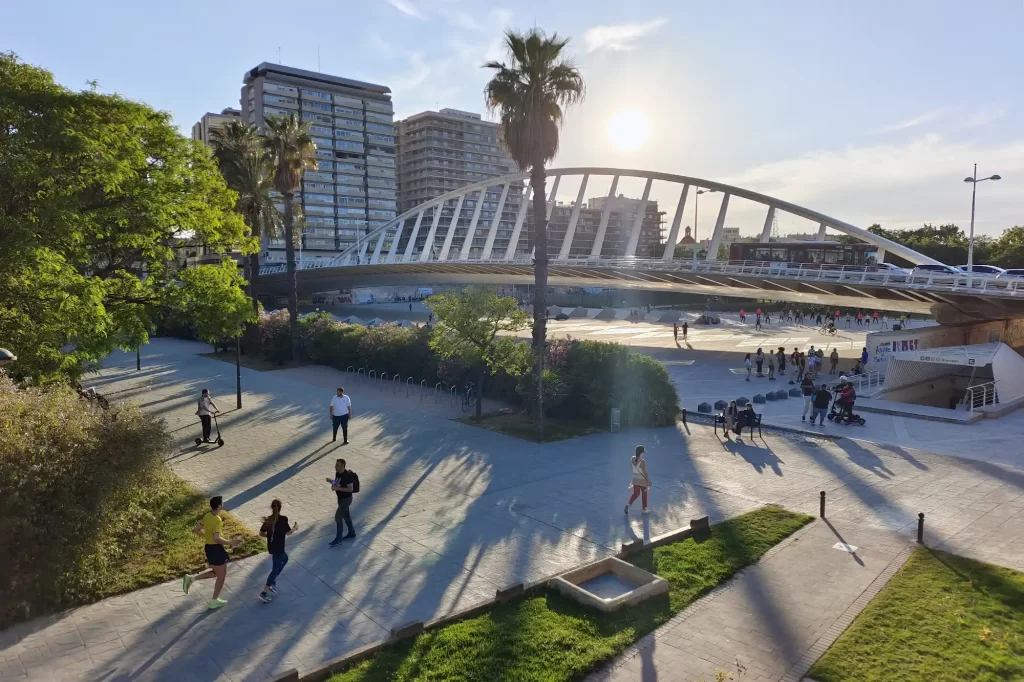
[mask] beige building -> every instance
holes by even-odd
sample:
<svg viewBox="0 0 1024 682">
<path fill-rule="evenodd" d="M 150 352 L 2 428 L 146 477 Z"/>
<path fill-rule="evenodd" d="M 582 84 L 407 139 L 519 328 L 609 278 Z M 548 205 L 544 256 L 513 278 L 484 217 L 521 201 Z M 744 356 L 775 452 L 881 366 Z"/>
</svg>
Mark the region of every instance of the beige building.
<svg viewBox="0 0 1024 682">
<path fill-rule="evenodd" d="M 498 124 L 482 120 L 479 114 L 446 108 L 439 111 L 420 112 L 396 123 L 397 135 L 396 155 L 398 182 L 398 212 L 403 213 L 445 193 L 492 178 L 496 178 L 517 172 L 516 165 L 498 143 Z M 478 219 L 479 225 L 490 225 L 500 202 L 502 185 L 492 185 L 481 198 L 480 192 L 469 196 L 463 202 L 453 238 L 456 243 L 461 243 L 468 231 L 478 202 L 483 202 Z M 503 205 L 493 245 L 494 253 L 504 253 L 513 230 L 523 191 L 523 184 L 518 182 L 511 185 Z M 487 237 L 487 230 L 477 229 L 467 255 L 471 258 L 480 256 Z M 443 244 L 455 206 L 453 202 L 441 212 L 447 219 L 441 221 L 435 245 Z M 426 241 L 427 230 L 418 233 L 412 253 L 420 253 Z M 412 230 L 404 230 L 398 247 L 399 253 L 405 253 Z M 424 224 L 429 224 L 433 217 L 433 209 L 424 214 Z"/>
<path fill-rule="evenodd" d="M 192 139 L 203 143 L 209 146 L 211 143 L 211 136 L 214 131 L 221 130 L 226 127 L 229 122 L 242 120 L 242 111 L 232 108 L 225 108 L 219 113 L 208 112 L 196 123 L 192 126 Z"/>
</svg>

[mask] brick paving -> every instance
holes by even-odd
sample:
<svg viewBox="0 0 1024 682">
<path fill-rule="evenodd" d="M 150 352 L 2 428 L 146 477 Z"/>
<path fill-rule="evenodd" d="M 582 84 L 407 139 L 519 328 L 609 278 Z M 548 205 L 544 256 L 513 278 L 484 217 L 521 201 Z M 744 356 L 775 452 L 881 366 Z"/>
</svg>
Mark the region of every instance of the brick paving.
<svg viewBox="0 0 1024 682">
<path fill-rule="evenodd" d="M 772 501 L 799 512 L 817 513 L 819 490 L 827 490 L 830 522 L 853 543 L 866 547 L 855 583 L 867 586 L 883 568 L 883 556 L 914 532 L 917 511 L 927 512 L 927 542 L 963 554 L 1024 570 L 1024 474 L 1010 467 L 852 441 L 767 433 L 765 442 L 723 444 L 707 426 L 636 430 L 537 446 L 452 421 L 460 412 L 443 401 L 356 382 L 331 369 L 313 368 L 266 373 L 243 370 L 245 410 L 227 412 L 221 422 L 225 447 L 199 450 L 191 442 L 198 429 L 193 407 L 200 388 L 209 387 L 222 409 L 234 408 L 234 367 L 194 355 L 208 346 L 158 339 L 143 354 L 143 372 L 134 372 L 134 357 L 115 354 L 93 384 L 115 399 L 130 398 L 166 421 L 176 440 L 167 465 L 208 493 L 224 495 L 227 507 L 256 529 L 276 496 L 303 529 L 289 540 L 290 563 L 279 580 L 280 595 L 272 605 L 254 599 L 270 567 L 266 555 L 231 563 L 225 595 L 230 605 L 215 613 L 204 610 L 211 583 L 201 583 L 186 597 L 175 581 L 0 631 L 0 680 L 260 680 L 292 666 L 303 670 L 386 635 L 397 624 L 446 614 L 481 600 L 507 584 L 538 579 L 615 551 L 622 542 L 675 529 L 704 514 L 719 521 Z M 751 571 L 743 592 L 730 582 L 734 596 L 714 599 L 736 613 L 781 622 L 809 610 L 826 602 L 836 621 L 857 598 L 840 583 L 771 577 L 765 567 L 789 556 L 785 548 Z M 337 456 L 345 456 L 363 483 L 352 509 L 359 537 L 355 544 L 328 550 L 336 500 L 324 482 Z M 651 517 L 625 517 L 621 513 L 629 478 L 628 455 L 636 443 L 645 443 L 653 481 Z M 347 448 L 330 443 L 326 404 L 337 383 L 348 384 L 355 412 Z M 787 547 L 811 548 L 805 562 L 820 563 L 819 572 L 850 565 L 851 555 L 833 549 L 818 527 Z M 786 672 L 832 624 L 821 620 L 783 655 L 764 639 L 759 642 L 790 666 L 762 666 L 763 673 Z"/>
</svg>

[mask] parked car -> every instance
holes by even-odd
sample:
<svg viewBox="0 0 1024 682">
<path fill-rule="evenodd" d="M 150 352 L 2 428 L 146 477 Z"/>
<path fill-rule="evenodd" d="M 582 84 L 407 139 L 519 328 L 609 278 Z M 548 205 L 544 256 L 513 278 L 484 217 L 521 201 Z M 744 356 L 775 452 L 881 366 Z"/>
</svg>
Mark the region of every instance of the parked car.
<svg viewBox="0 0 1024 682">
<path fill-rule="evenodd" d="M 973 264 L 969 269 L 967 265 L 962 265 L 958 266 L 958 270 L 964 273 L 971 271 L 974 275 L 998 276 L 1005 271 L 997 266 Z"/>
<path fill-rule="evenodd" d="M 999 278 L 1024 278 L 1024 268 L 1015 268 L 1011 269 L 1007 269 L 997 276 Z"/>
<path fill-rule="evenodd" d="M 912 275 L 917 276 L 942 275 L 955 275 L 957 276 L 965 274 L 953 267 L 941 264 L 920 264 L 915 266 L 911 273 Z"/>
</svg>

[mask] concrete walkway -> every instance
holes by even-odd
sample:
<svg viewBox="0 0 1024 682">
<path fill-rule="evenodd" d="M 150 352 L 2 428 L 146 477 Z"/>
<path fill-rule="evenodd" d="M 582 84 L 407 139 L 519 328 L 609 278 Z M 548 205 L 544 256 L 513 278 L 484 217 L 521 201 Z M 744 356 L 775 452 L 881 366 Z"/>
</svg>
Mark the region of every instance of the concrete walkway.
<svg viewBox="0 0 1024 682">
<path fill-rule="evenodd" d="M 712 592 L 624 652 L 602 671 L 590 676 L 586 682 L 694 682 L 702 677 L 708 682 L 715 679 L 716 670 L 734 674 L 732 678 L 746 682 L 799 682 L 818 658 L 907 559 L 915 547 L 901 534 L 820 520 L 774 547 L 762 560 Z"/>
<path fill-rule="evenodd" d="M 390 628 L 413 619 L 429 619 L 470 605 L 510 583 L 539 579 L 613 552 L 624 541 L 677 529 L 699 515 L 721 520 L 770 502 L 816 514 L 820 489 L 828 492 L 830 520 L 845 532 L 846 523 L 867 531 L 913 533 L 917 511 L 928 513 L 928 542 L 970 556 L 1024 570 L 1024 474 L 1004 466 L 852 441 L 766 433 L 766 440 L 740 444 L 723 442 L 707 427 L 644 429 L 537 445 L 451 421 L 457 410 L 363 385 L 350 386 L 355 412 L 347 448 L 331 443 L 326 401 L 344 375 L 322 367 L 290 373 L 243 371 L 244 410 L 234 412 L 234 367 L 195 355 L 208 346 L 158 339 L 144 351 L 142 372 L 134 370 L 134 357 L 117 354 L 92 384 L 114 399 L 132 398 L 166 421 L 176 440 L 168 465 L 210 495 L 223 494 L 227 507 L 256 529 L 275 496 L 303 530 L 288 541 L 291 561 L 279 581 L 281 593 L 272 605 L 260 604 L 255 597 L 270 567 L 266 555 L 231 563 L 227 608 L 207 613 L 208 582 L 186 597 L 176 581 L 0 631 L 0 680 L 260 680 L 290 666 L 304 670 L 387 634 Z M 333 550 L 325 546 L 334 533 L 335 498 L 324 481 L 339 455 L 361 476 L 362 489 L 353 506 L 359 541 Z M 622 516 L 629 474 L 628 456 L 637 442 L 646 444 L 653 483 L 651 517 Z M 221 449 L 196 448 L 195 398 L 204 386 L 227 411 L 220 423 L 226 443 Z M 791 597 L 773 591 L 750 604 L 764 610 Z"/>
</svg>

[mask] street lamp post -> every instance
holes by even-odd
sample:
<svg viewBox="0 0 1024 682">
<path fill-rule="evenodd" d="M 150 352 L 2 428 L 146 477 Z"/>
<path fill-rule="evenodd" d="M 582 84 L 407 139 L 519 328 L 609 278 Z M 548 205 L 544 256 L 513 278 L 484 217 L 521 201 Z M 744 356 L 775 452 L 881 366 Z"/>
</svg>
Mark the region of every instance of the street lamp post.
<svg viewBox="0 0 1024 682">
<path fill-rule="evenodd" d="M 975 162 L 973 175 L 964 179 L 964 182 L 972 184 L 972 201 L 969 240 L 968 259 L 968 271 L 967 275 L 968 287 L 972 287 L 973 275 L 973 258 L 974 236 L 975 209 L 976 201 L 976 187 L 979 182 L 990 180 L 1000 180 L 1002 176 L 995 174 L 985 178 L 977 178 L 977 165 Z"/>
<path fill-rule="evenodd" d="M 693 237 L 694 241 L 693 260 L 696 262 L 697 249 L 699 245 L 699 241 L 697 237 L 698 208 L 699 204 L 699 195 L 706 193 L 713 193 L 718 190 L 704 189 L 698 189 L 696 193 L 695 202 L 695 209 L 694 228 Z"/>
</svg>

